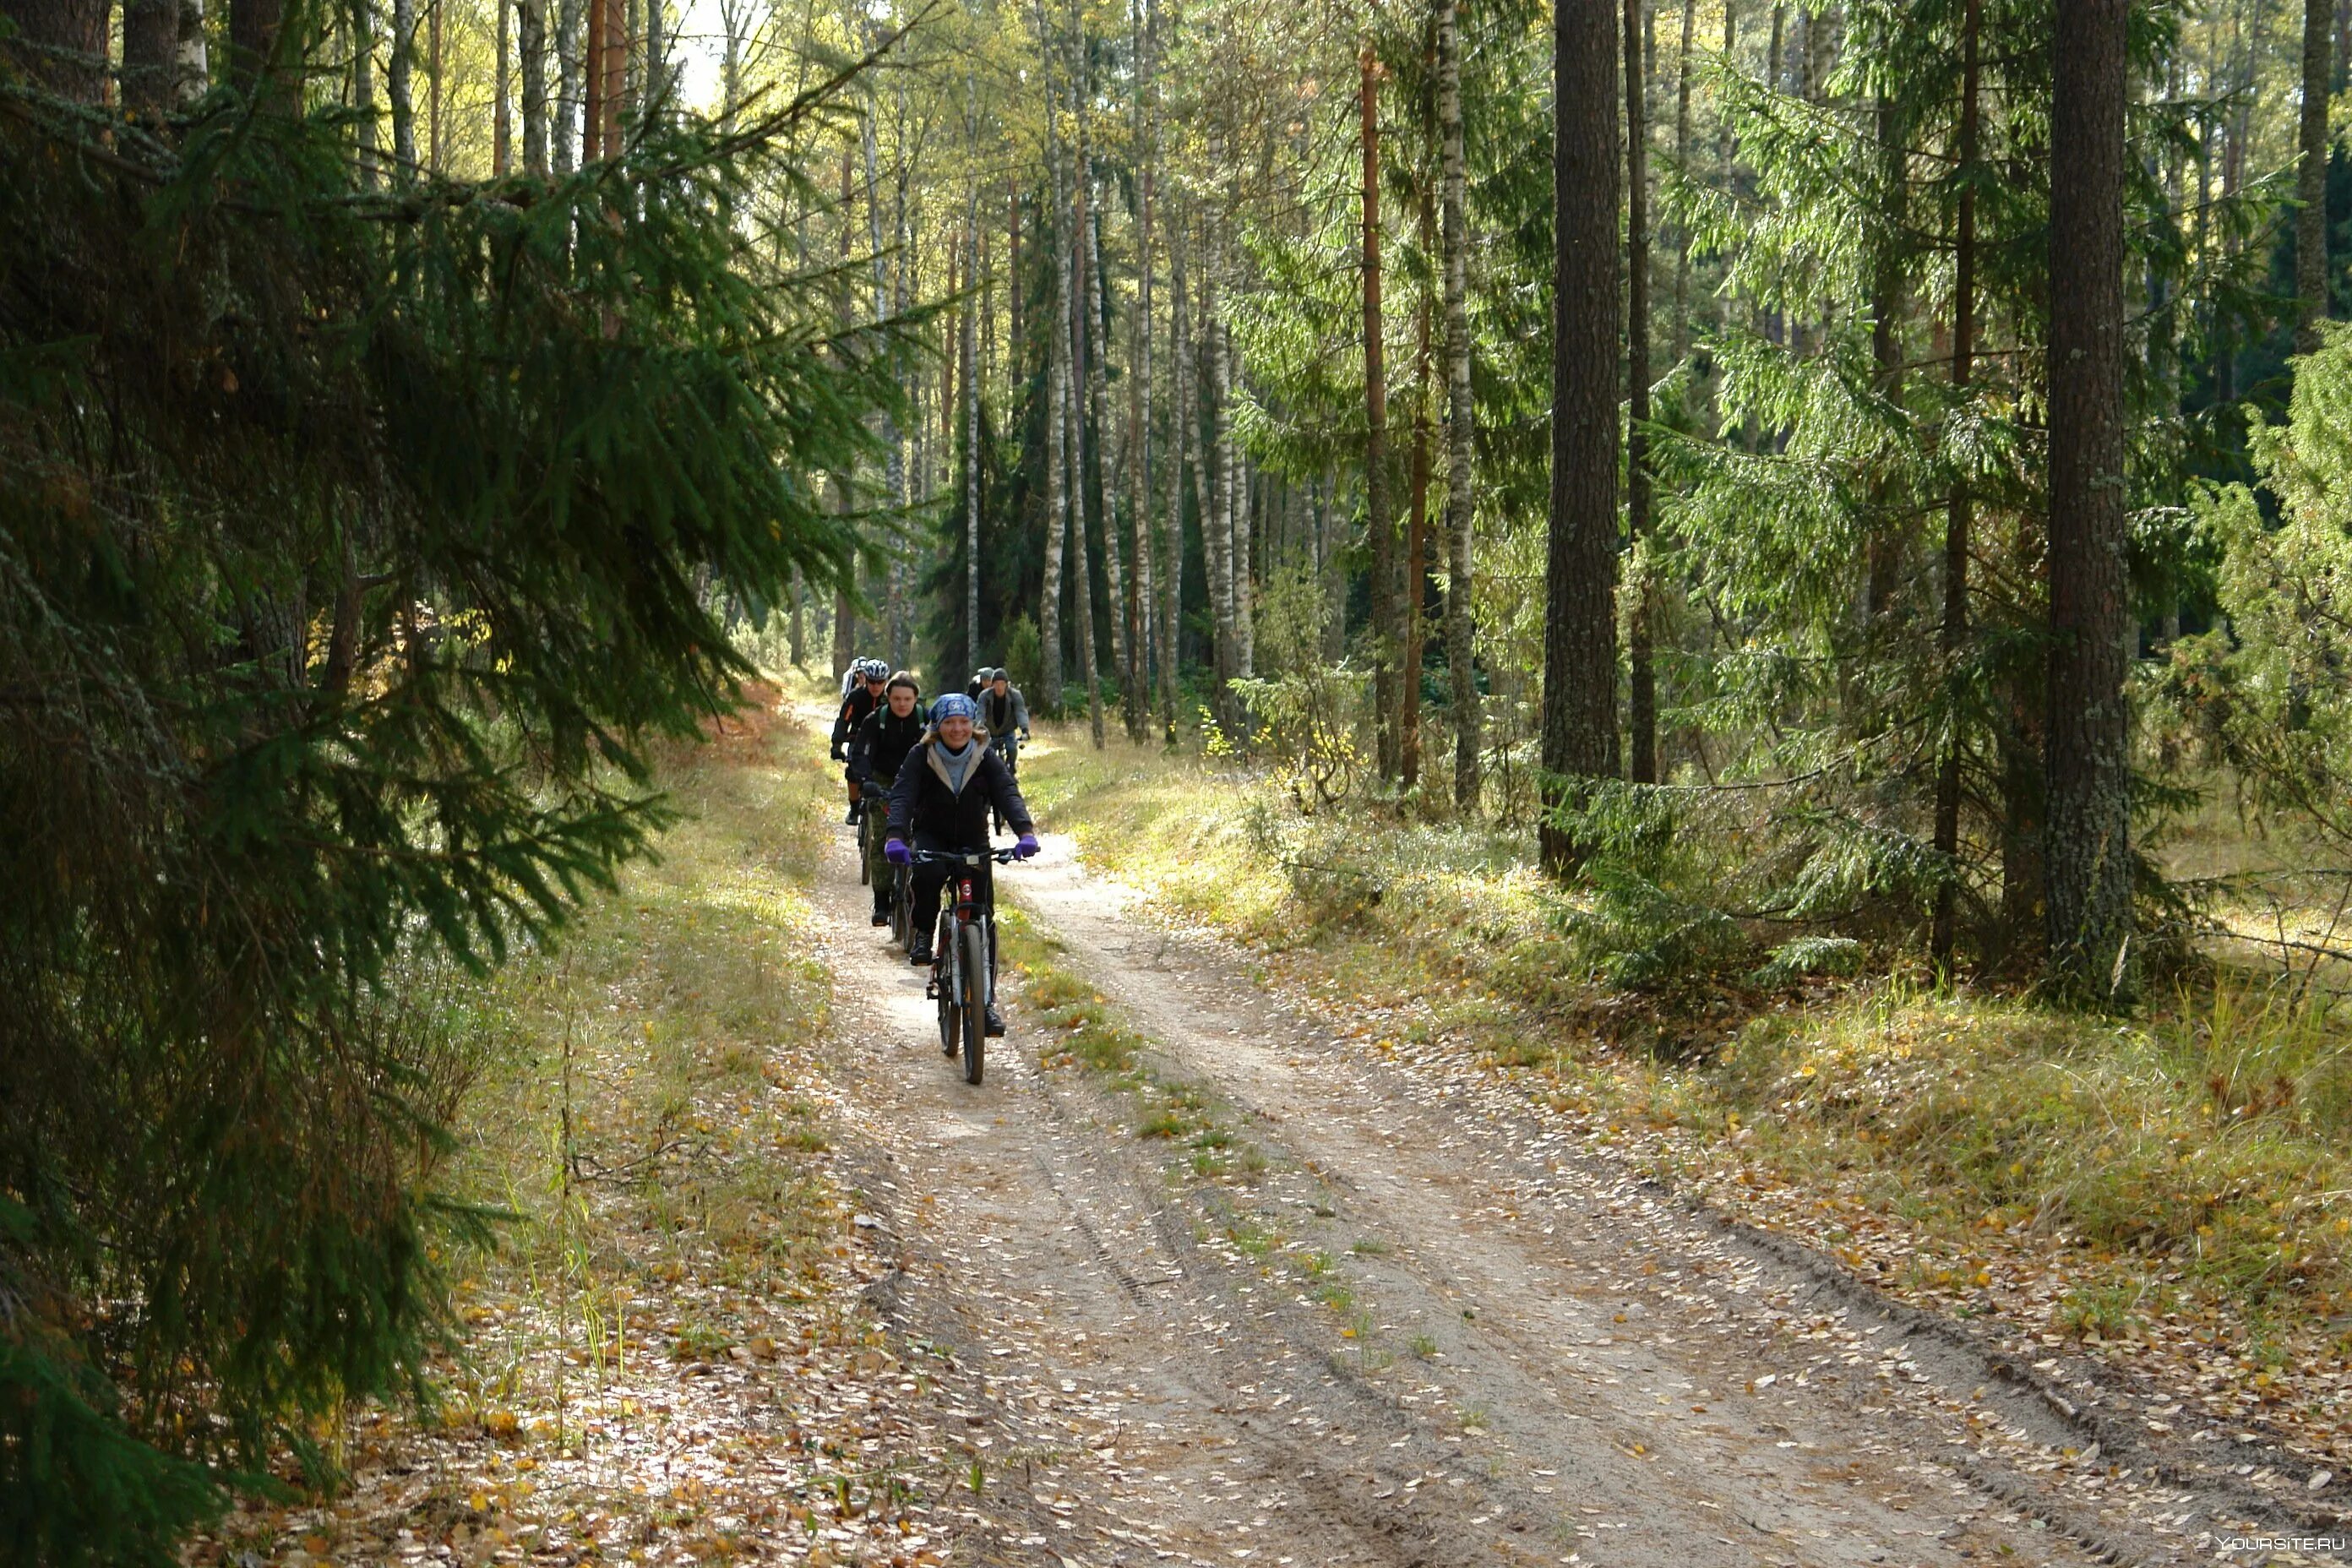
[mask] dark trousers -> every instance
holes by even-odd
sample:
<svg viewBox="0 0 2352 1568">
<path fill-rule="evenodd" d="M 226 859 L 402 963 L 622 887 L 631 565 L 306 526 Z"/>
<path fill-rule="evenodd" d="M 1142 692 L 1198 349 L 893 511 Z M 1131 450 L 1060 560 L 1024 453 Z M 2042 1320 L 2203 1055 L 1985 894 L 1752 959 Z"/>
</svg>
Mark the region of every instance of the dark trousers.
<svg viewBox="0 0 2352 1568">
<path fill-rule="evenodd" d="M 944 892 L 951 878 L 963 874 L 966 868 L 956 865 L 917 863 L 912 869 L 912 910 L 919 929 L 928 929 L 936 939 Z M 992 862 L 983 858 L 978 867 L 969 868 L 975 884 L 975 898 L 980 910 L 992 912 Z M 917 833 L 914 847 L 923 852 L 953 852 L 957 847 L 932 835 Z M 992 919 L 988 927 L 992 995 L 997 961 L 995 929 Z"/>
</svg>

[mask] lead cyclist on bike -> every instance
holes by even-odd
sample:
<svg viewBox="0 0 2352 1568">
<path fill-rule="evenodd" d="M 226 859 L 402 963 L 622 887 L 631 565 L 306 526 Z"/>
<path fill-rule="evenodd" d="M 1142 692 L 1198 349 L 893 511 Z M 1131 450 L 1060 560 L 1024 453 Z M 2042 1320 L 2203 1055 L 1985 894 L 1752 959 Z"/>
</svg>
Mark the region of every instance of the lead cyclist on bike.
<svg viewBox="0 0 2352 1568">
<path fill-rule="evenodd" d="M 848 772 L 866 798 L 880 802 L 891 791 L 907 753 L 924 738 L 929 721 L 919 700 L 919 686 L 913 673 L 901 669 L 888 679 L 884 705 L 868 715 L 854 731 L 848 743 Z M 879 927 L 889 925 L 893 879 L 890 867 L 884 858 L 882 824 L 877 812 L 873 822 L 861 826 L 861 847 L 873 892 L 872 925 Z"/>
<path fill-rule="evenodd" d="M 1024 859 L 1039 852 L 1033 818 L 1005 763 L 974 731 L 977 706 L 967 697 L 952 692 L 935 700 L 932 734 L 906 753 L 888 800 L 887 858 L 893 865 L 909 864 L 916 849 L 936 852 L 986 852 L 991 847 L 989 818 L 992 809 L 1009 822 L 1019 837 L 1013 854 Z M 915 866 L 912 878 L 913 942 L 909 962 L 921 966 L 932 963 L 931 928 L 950 868 L 927 860 Z M 992 906 L 992 882 L 985 860 L 978 870 L 982 901 Z M 1001 1037 L 1005 1026 L 992 1001 L 987 1010 L 987 1033 Z M 992 989 L 997 961 L 992 924 L 990 963 Z"/>
</svg>

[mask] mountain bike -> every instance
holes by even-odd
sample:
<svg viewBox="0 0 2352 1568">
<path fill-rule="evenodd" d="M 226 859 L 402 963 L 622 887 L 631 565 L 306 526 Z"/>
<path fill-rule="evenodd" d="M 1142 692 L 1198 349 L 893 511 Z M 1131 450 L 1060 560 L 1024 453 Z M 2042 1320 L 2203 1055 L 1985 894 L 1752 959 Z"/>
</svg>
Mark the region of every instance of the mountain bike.
<svg viewBox="0 0 2352 1568">
<path fill-rule="evenodd" d="M 913 851 L 912 862 L 950 866 L 956 869 L 942 889 L 947 900 L 939 912 L 931 974 L 926 995 L 938 1003 L 940 1033 L 944 1055 L 953 1058 L 961 1053 L 966 1082 L 976 1085 L 982 1081 L 986 1035 L 986 1009 L 993 995 L 990 959 L 992 932 L 992 879 L 982 874 L 986 863 L 1010 864 L 1018 857 L 1008 848 L 979 851 Z"/>
</svg>

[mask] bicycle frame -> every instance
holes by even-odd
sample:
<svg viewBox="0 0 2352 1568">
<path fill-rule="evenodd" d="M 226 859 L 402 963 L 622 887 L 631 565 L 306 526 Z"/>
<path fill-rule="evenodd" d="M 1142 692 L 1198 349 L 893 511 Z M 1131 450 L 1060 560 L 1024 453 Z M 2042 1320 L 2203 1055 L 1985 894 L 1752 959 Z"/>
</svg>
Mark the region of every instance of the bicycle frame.
<svg viewBox="0 0 2352 1568">
<path fill-rule="evenodd" d="M 950 1057 L 962 1053 L 967 1082 L 981 1083 L 985 1047 L 985 1012 L 993 998 L 992 879 L 987 879 L 988 897 L 982 898 L 982 868 L 990 863 L 1009 864 L 1017 857 L 1013 849 L 950 852 L 915 850 L 909 863 L 950 867 L 942 907 L 921 914 L 937 921 L 933 962 L 926 995 L 939 1004 L 941 1044 Z"/>
</svg>

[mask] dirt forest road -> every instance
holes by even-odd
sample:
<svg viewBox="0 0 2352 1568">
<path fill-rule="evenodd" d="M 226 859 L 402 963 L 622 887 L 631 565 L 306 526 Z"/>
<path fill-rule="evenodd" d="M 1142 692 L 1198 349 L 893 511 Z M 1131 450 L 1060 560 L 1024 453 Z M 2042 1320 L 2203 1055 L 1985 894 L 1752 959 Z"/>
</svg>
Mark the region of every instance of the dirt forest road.
<svg viewBox="0 0 2352 1568">
<path fill-rule="evenodd" d="M 995 1506 L 1017 1520 L 988 1533 L 982 1560 L 1073 1564 L 1906 1564 L 2211 1561 L 2227 1527 L 2194 1499 L 2108 1466 L 2043 1402 L 1947 1341 L 1914 1331 L 1786 1255 L 1719 1228 L 1542 1127 L 1504 1091 L 1421 1072 L 1315 1026 L 1255 984 L 1241 954 L 1150 925 L 1132 892 L 1084 868 L 1066 839 L 1003 876 L 1011 898 L 1150 1042 L 1156 1073 L 1204 1089 L 1265 1157 L 1250 1180 L 1192 1180 L 1168 1142 L 1139 1138 L 1134 1102 L 1076 1067 L 1041 1068 L 1039 1022 L 1013 990 L 983 1086 L 966 1086 L 941 1055 L 920 974 L 868 926 L 845 828 L 823 876 L 840 1027 L 869 1054 L 857 1115 L 878 1154 L 872 1205 L 898 1243 L 904 1271 L 884 1303 L 898 1331 L 982 1370 L 990 1398 L 968 1415 Z"/>
</svg>

